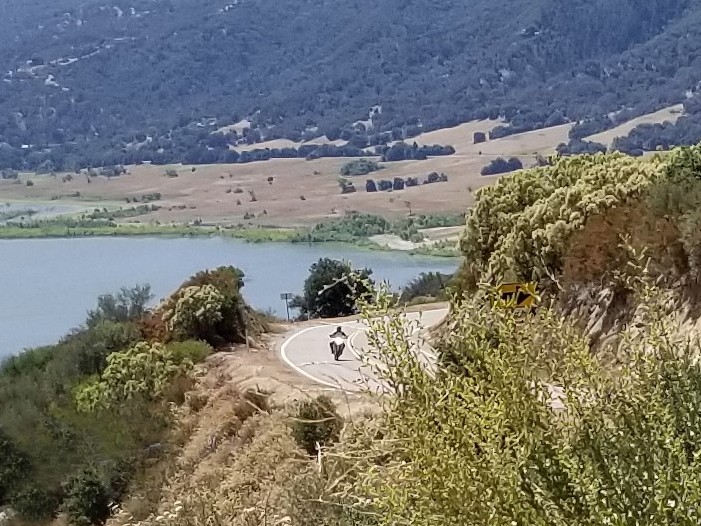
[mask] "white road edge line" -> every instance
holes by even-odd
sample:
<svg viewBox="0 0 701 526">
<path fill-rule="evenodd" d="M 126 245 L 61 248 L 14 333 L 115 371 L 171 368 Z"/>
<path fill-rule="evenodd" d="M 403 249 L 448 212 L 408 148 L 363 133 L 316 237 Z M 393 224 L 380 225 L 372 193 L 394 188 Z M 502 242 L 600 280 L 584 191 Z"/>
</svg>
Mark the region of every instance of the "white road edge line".
<svg viewBox="0 0 701 526">
<path fill-rule="evenodd" d="M 337 323 L 323 322 L 317 325 L 303 329 L 293 334 L 281 345 L 280 354 L 287 365 L 300 374 L 315 382 L 341 391 L 350 392 L 348 389 L 343 388 L 340 384 L 323 380 L 309 373 L 293 363 L 286 354 L 287 347 L 292 340 L 305 333 L 318 328 L 326 326 L 347 326 L 355 324 L 360 324 L 362 320 L 353 320 L 353 321 Z M 362 331 L 366 331 L 370 328 L 366 326 L 365 328 L 358 329 L 349 339 L 349 348 L 358 360 L 362 362 L 362 358 L 351 345 L 351 339 Z M 434 309 L 429 311 L 423 311 L 419 313 L 419 320 L 424 313 L 437 312 L 446 309 Z"/>
<path fill-rule="evenodd" d="M 304 329 L 290 336 L 281 346 L 280 352 L 283 359 L 293 370 L 317 383 L 340 390 L 345 391 L 338 383 L 329 382 L 318 378 L 304 370 L 300 367 L 294 364 L 289 358 L 286 353 L 287 347 L 294 339 L 303 334 L 321 326 L 312 326 Z"/>
</svg>

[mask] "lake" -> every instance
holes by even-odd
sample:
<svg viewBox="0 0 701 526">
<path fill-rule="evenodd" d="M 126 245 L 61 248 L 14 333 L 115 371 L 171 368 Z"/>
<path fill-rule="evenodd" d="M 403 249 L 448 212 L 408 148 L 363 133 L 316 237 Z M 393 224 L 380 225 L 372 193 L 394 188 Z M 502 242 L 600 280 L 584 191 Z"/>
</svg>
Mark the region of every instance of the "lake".
<svg viewBox="0 0 701 526">
<path fill-rule="evenodd" d="M 246 275 L 243 293 L 248 303 L 259 309 L 270 310 L 281 316 L 285 316 L 285 305 L 279 295 L 284 292 L 301 293 L 310 265 L 322 257 L 350 260 L 354 266 L 371 268 L 375 281 L 388 280 L 395 289 L 402 287 L 422 272 L 435 271 L 453 273 L 459 264 L 458 258 L 431 258 L 395 252 L 368 251 L 350 246 L 319 244 L 315 245 L 278 243 L 254 244 L 239 240 L 218 238 L 78 238 L 61 239 L 0 240 L 0 357 L 15 353 L 25 348 L 54 343 L 71 329 L 83 323 L 87 311 L 95 306 L 98 295 L 117 291 L 120 287 L 149 283 L 157 300 L 165 297 L 190 276 L 198 271 L 224 265 L 233 265 L 242 269 Z"/>
</svg>

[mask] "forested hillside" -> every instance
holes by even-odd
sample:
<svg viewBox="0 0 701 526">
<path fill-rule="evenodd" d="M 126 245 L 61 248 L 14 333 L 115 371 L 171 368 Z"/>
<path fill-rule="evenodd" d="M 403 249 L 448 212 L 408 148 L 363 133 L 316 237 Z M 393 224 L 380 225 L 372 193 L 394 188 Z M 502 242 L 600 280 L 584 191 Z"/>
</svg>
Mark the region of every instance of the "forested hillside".
<svg viewBox="0 0 701 526">
<path fill-rule="evenodd" d="M 495 129 L 495 136 L 588 118 L 587 129 L 601 130 L 636 115 L 684 100 L 694 93 L 701 78 L 701 3 L 694 0 L 560 0 L 436 1 L 400 0 L 335 2 L 328 0 L 66 0 L 25 3 L 12 0 L 3 4 L 0 29 L 0 167 L 49 170 L 147 161 L 230 162 L 239 160 L 229 149 L 238 142 L 254 143 L 264 138 L 354 138 L 354 146 L 413 136 L 420 131 L 455 125 L 475 118 L 502 116 L 511 126 Z M 214 136 L 212 132 L 244 119 L 252 122 Z M 377 132 L 393 132 L 378 139 Z"/>
</svg>

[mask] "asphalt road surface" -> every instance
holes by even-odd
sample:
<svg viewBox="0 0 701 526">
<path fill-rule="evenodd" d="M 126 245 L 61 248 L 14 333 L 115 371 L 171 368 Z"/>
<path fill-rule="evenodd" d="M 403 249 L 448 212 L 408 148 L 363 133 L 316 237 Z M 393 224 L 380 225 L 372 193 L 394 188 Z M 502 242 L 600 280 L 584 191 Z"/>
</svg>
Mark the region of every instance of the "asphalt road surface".
<svg viewBox="0 0 701 526">
<path fill-rule="evenodd" d="M 362 320 L 345 322 L 323 323 L 297 331 L 289 335 L 282 344 L 280 350 L 283 360 L 297 372 L 321 385 L 347 391 L 356 391 L 367 389 L 374 391 L 383 389 L 382 384 L 377 378 L 368 362 L 372 363 L 372 350 L 369 345 L 367 335 L 367 326 Z M 447 315 L 448 309 L 435 310 L 404 314 L 416 329 L 412 337 L 417 351 L 422 360 L 429 364 L 435 361 L 435 357 L 428 347 L 419 343 L 419 334 L 422 330 L 437 324 Z M 329 348 L 330 336 L 339 324 L 348 336 L 345 350 L 339 361 L 335 361 Z"/>
</svg>

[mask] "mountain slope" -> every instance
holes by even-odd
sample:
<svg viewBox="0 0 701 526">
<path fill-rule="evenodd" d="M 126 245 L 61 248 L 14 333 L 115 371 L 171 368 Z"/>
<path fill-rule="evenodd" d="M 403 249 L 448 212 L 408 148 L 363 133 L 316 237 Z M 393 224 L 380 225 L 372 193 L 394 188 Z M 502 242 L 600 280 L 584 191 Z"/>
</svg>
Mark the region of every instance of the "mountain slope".
<svg viewBox="0 0 701 526">
<path fill-rule="evenodd" d="M 7 72 L 0 83 L 0 142 L 10 144 L 0 148 L 0 166 L 35 168 L 48 159 L 54 168 L 125 161 L 123 153 L 135 142 L 141 143 L 145 161 L 164 151 L 169 161 L 182 159 L 188 149 L 202 146 L 212 130 L 248 117 L 264 137 L 298 138 L 325 133 L 330 138 L 355 133 L 353 122 L 366 119 L 372 107 L 381 107 L 371 120 L 375 132 L 403 128 L 403 136 L 488 116 L 504 116 L 513 127 L 496 132 L 502 134 L 606 114 L 628 108 L 627 116 L 679 102 L 701 81 L 701 24 L 701 4 L 696 0 L 624 0 L 617 2 L 574 0 L 476 0 L 472 2 L 401 0 L 339 2 L 332 0 L 116 0 L 83 0 L 39 1 L 30 7 L 12 0 L 3 7 L 0 35 L 0 68 Z"/>
</svg>

